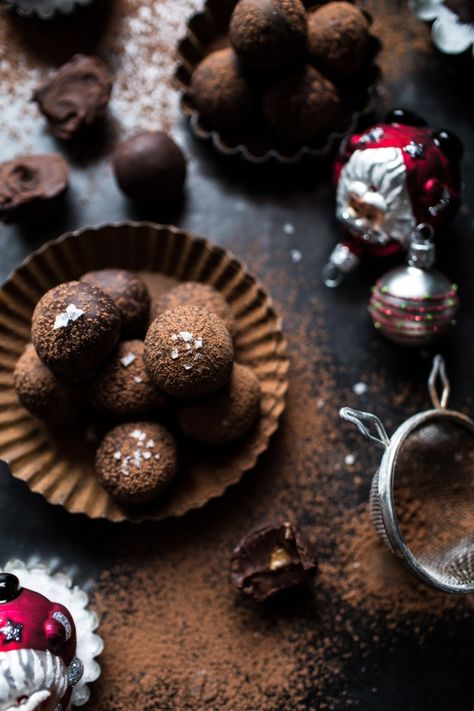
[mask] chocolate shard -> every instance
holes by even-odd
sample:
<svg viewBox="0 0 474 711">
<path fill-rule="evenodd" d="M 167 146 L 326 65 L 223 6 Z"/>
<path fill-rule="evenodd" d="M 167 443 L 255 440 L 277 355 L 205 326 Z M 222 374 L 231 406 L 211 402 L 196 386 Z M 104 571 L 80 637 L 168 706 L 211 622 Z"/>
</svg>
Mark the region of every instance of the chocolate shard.
<svg viewBox="0 0 474 711">
<path fill-rule="evenodd" d="M 62 140 L 71 140 L 86 129 L 92 126 L 100 117 L 104 115 L 109 101 L 112 89 L 112 78 L 105 64 L 97 57 L 76 54 L 67 62 L 63 65 L 42 85 L 34 92 L 33 100 L 37 102 L 41 111 L 49 121 L 53 135 Z"/>
<path fill-rule="evenodd" d="M 254 529 L 242 539 L 232 554 L 231 563 L 231 582 L 239 590 L 259 601 L 263 601 L 275 593 L 305 583 L 317 570 L 317 556 L 314 544 L 295 526 L 285 521 L 273 521 Z"/>
<path fill-rule="evenodd" d="M 57 204 L 57 199 L 63 196 L 68 186 L 69 172 L 68 166 L 61 156 L 53 154 L 25 155 L 0 164 L 0 222 L 11 223 L 24 220 L 40 219 L 52 211 Z"/>
</svg>

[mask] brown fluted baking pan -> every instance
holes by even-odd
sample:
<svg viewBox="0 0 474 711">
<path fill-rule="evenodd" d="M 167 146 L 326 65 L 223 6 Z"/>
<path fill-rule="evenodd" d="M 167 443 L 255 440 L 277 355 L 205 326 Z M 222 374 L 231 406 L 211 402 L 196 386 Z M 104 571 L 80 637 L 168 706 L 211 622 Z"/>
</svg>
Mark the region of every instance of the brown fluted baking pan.
<svg viewBox="0 0 474 711">
<path fill-rule="evenodd" d="M 50 503 L 64 506 L 70 513 L 83 513 L 92 518 L 104 518 L 111 521 L 161 519 L 180 516 L 223 494 L 229 486 L 238 482 L 244 473 L 254 467 L 260 454 L 266 450 L 284 409 L 288 379 L 288 360 L 280 320 L 269 297 L 255 279 L 231 253 L 209 242 L 173 227 L 142 223 L 122 223 L 82 229 L 46 244 L 27 259 L 9 278 L 0 291 L 0 456 L 8 465 L 12 474 L 26 483 L 32 491 L 42 494 Z M 230 304 L 237 323 L 235 346 L 237 360 L 250 366 L 259 378 L 263 392 L 261 417 L 249 434 L 237 444 L 223 448 L 208 448 L 188 443 L 181 447 L 180 473 L 176 483 L 164 499 L 140 508 L 124 508 L 105 492 L 95 475 L 93 461 L 101 423 L 77 425 L 67 430 L 52 430 L 33 417 L 19 404 L 13 385 L 13 371 L 17 359 L 30 339 L 31 316 L 35 305 L 44 292 L 60 282 L 76 279 L 85 272 L 106 267 L 126 268 L 142 273 L 154 297 L 177 282 L 192 280 L 205 282 L 220 290 Z"/>
</svg>

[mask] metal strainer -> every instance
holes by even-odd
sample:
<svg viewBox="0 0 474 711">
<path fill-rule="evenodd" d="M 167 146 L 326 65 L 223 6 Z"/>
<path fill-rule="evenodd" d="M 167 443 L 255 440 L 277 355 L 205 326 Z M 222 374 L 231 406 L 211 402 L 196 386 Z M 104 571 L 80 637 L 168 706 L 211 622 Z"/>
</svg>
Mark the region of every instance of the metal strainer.
<svg viewBox="0 0 474 711">
<path fill-rule="evenodd" d="M 382 423 L 375 415 L 343 407 L 340 412 L 342 418 L 356 425 L 365 438 L 377 444 L 384 452 L 380 466 L 372 481 L 370 497 L 371 513 L 376 529 L 390 549 L 399 556 L 420 579 L 432 587 L 448 593 L 474 593 L 474 422 L 465 415 L 447 409 L 450 388 L 443 359 L 439 355 L 434 358 L 428 386 L 434 409 L 413 415 L 397 429 L 390 439 Z"/>
</svg>

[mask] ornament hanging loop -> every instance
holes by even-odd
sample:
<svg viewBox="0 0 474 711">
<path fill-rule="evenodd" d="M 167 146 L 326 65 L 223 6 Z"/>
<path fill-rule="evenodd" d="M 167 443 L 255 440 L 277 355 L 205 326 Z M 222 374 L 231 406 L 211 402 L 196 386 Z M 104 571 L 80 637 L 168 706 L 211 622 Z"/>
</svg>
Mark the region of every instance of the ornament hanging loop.
<svg viewBox="0 0 474 711">
<path fill-rule="evenodd" d="M 446 373 L 445 364 L 444 360 L 441 355 L 436 355 L 433 360 L 433 366 L 428 381 L 428 388 L 433 406 L 437 409 L 446 409 L 447 407 L 450 393 L 450 383 Z M 439 384 L 443 387 L 440 394 L 438 390 L 438 385 Z"/>
<path fill-rule="evenodd" d="M 366 439 L 375 443 L 380 448 L 385 450 L 390 443 L 390 439 L 380 419 L 373 414 L 352 409 L 353 408 L 345 407 L 340 410 L 340 417 L 345 420 L 355 425 Z"/>
<path fill-rule="evenodd" d="M 435 261 L 434 230 L 429 224 L 423 223 L 419 223 L 411 234 L 407 261 L 409 265 L 420 269 L 427 270 L 431 269 Z"/>
</svg>

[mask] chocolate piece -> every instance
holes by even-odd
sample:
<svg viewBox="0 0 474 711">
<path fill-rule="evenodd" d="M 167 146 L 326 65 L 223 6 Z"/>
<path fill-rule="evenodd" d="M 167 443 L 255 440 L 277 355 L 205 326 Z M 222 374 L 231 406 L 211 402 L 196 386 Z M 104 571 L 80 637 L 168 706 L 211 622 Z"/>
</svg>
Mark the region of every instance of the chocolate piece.
<svg viewBox="0 0 474 711">
<path fill-rule="evenodd" d="M 114 302 L 121 316 L 121 336 L 128 339 L 144 337 L 148 321 L 150 305 L 150 297 L 145 283 L 134 273 L 126 270 L 116 269 L 105 269 L 101 270 L 88 272 L 81 277 L 79 281 L 95 285 L 106 293 Z"/>
<path fill-rule="evenodd" d="M 369 21 L 362 11 L 354 5 L 348 2 L 329 2 L 310 13 L 308 17 L 308 47 L 310 55 L 328 76 L 339 78 L 352 74 L 360 68 L 366 58 L 369 39 Z"/>
<path fill-rule="evenodd" d="M 113 159 L 113 165 L 117 182 L 124 193 L 130 198 L 138 202 L 145 202 L 163 205 L 176 202 L 181 195 L 186 176 L 186 161 L 183 153 L 179 146 L 166 133 L 159 131 L 143 131 L 125 140 L 116 147 Z"/>
<path fill-rule="evenodd" d="M 216 395 L 204 400 L 187 403 L 181 407 L 178 417 L 181 428 L 187 435 L 200 442 L 212 445 L 220 445 L 232 442 L 241 438 L 253 425 L 259 413 L 260 408 L 261 390 L 259 380 L 250 368 L 240 364 L 235 363 L 230 383 Z"/>
<path fill-rule="evenodd" d="M 42 297 L 36 306 L 32 319 L 32 339 L 38 355 L 45 365 L 52 370 L 55 375 L 71 381 L 81 381 L 94 374 L 98 367 L 111 352 L 118 341 L 120 330 L 120 316 L 113 302 L 108 295 L 93 285 L 72 281 L 53 287 Z"/>
<path fill-rule="evenodd" d="M 138 340 L 120 342 L 112 356 L 100 370 L 89 386 L 88 391 L 89 399 L 93 406 L 100 410 L 120 416 L 135 416 L 165 405 L 165 397 L 152 382 L 144 366 L 143 357 L 144 343 Z"/>
<path fill-rule="evenodd" d="M 222 321 L 215 315 L 194 306 L 182 306 L 165 312 L 156 318 L 151 325 L 145 339 L 144 361 L 150 376 L 160 390 L 172 396 L 187 398 L 199 397 L 212 394 L 225 386 L 231 376 L 233 365 L 233 347 L 231 335 Z"/>
<path fill-rule="evenodd" d="M 68 186 L 69 174 L 68 166 L 61 156 L 52 154 L 42 155 L 24 155 L 0 164 L 0 221 L 7 223 L 12 223 L 17 221 L 41 219 L 48 216 L 58 205 Z"/>
<path fill-rule="evenodd" d="M 116 499 L 126 504 L 134 504 L 148 502 L 163 494 L 175 478 L 177 471 L 177 451 L 173 436 L 161 425 L 151 422 L 138 422 L 119 425 L 110 431 L 102 441 L 96 453 L 95 465 L 97 474 L 105 489 Z"/>
<path fill-rule="evenodd" d="M 191 305 L 196 306 L 214 314 L 223 320 L 229 331 L 233 334 L 236 328 L 236 324 L 229 305 L 222 294 L 210 285 L 198 282 L 185 282 L 162 294 L 153 306 L 152 311 L 154 318 L 165 311 L 181 306 Z"/>
<path fill-rule="evenodd" d="M 263 601 L 275 593 L 305 583 L 317 570 L 317 556 L 314 544 L 302 534 L 300 530 L 288 522 L 274 521 L 257 528 L 245 536 L 233 552 L 231 560 L 231 582 L 238 589 L 259 601 Z"/>
<path fill-rule="evenodd" d="M 268 89 L 264 97 L 264 112 L 267 119 L 280 139 L 300 144 L 313 141 L 332 128 L 340 110 L 340 101 L 335 86 L 310 65 L 306 65 L 293 70 Z"/>
<path fill-rule="evenodd" d="M 32 344 L 28 344 L 16 364 L 13 376 L 15 389 L 22 405 L 33 415 L 54 425 L 69 425 L 79 419 L 85 410 L 85 398 L 81 389 L 77 386 L 57 379 L 53 374 L 40 360 Z"/>
<path fill-rule="evenodd" d="M 252 111 L 253 98 L 251 90 L 241 71 L 239 61 L 232 49 L 227 48 L 212 53 L 203 59 L 194 71 L 191 79 L 190 93 L 201 116 L 205 120 L 213 127 L 222 130 L 235 128 L 246 122 Z"/>
<path fill-rule="evenodd" d="M 112 87 L 112 78 L 105 64 L 97 57 L 76 54 L 49 77 L 47 81 L 34 92 L 33 99 L 38 102 L 41 111 L 49 121 L 52 132 L 57 138 L 64 140 L 70 140 L 86 129 L 90 128 L 98 119 L 104 115 L 110 98 Z"/>
<path fill-rule="evenodd" d="M 230 21 L 229 34 L 231 43 L 242 62 L 249 67 L 262 68 L 279 68 L 293 63 L 303 55 L 306 49 L 307 24 L 304 4 L 299 0 L 240 0 L 235 7 Z"/>
</svg>

